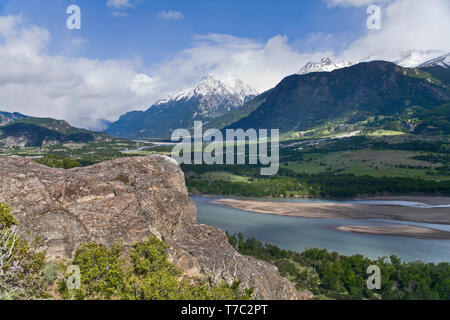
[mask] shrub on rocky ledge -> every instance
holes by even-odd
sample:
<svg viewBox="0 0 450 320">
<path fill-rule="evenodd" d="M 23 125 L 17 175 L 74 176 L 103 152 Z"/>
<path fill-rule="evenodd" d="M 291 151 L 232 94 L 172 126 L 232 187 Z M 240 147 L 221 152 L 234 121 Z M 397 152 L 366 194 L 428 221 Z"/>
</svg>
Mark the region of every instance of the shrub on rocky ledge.
<svg viewBox="0 0 450 320">
<path fill-rule="evenodd" d="M 17 221 L 11 213 L 10 209 L 7 204 L 0 203 L 0 299 L 27 299 L 44 298 L 47 296 L 45 288 L 45 282 L 41 274 L 44 267 L 45 252 L 39 250 L 39 242 L 37 239 L 30 243 L 22 236 L 17 227 Z"/>
<path fill-rule="evenodd" d="M 71 275 L 66 272 L 68 264 L 45 263 L 45 252 L 40 249 L 39 241 L 28 242 L 19 231 L 16 220 L 12 214 L 8 205 L 0 203 L 0 299 L 44 299 L 49 298 L 50 287 L 55 283 L 59 283 L 59 297 L 63 299 L 115 299 L 138 300 L 195 300 L 218 299 L 224 300 L 239 299 L 251 299 L 253 290 L 241 289 L 238 281 L 230 285 L 223 283 L 214 286 L 206 280 L 198 279 L 184 279 L 180 270 L 169 262 L 166 252 L 168 244 L 154 237 L 147 241 L 135 244 L 132 248 L 126 249 L 118 242 L 109 247 L 101 244 L 93 243 L 84 244 L 81 248 L 77 250 L 70 264 L 80 268 L 81 288 L 72 290 L 68 288 L 66 279 Z"/>
<path fill-rule="evenodd" d="M 85 244 L 76 252 L 72 263 L 80 268 L 81 278 L 81 289 L 69 290 L 65 282 L 60 282 L 60 292 L 63 298 L 70 299 L 115 299 L 138 300 L 196 300 L 219 299 L 223 300 L 240 299 L 250 299 L 252 295 L 252 290 L 242 290 L 237 281 L 231 285 L 224 284 L 212 285 L 208 281 L 197 279 L 191 280 L 183 279 L 181 272 L 169 262 L 166 252 L 168 245 L 154 236 L 148 241 L 135 244 L 128 252 L 118 242 L 110 247 L 95 243 Z"/>
</svg>

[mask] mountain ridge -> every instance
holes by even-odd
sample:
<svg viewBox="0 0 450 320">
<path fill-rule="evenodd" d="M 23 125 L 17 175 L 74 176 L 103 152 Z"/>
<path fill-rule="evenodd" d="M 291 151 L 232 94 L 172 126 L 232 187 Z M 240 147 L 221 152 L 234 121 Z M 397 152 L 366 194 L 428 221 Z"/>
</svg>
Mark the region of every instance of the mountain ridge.
<svg viewBox="0 0 450 320">
<path fill-rule="evenodd" d="M 114 136 L 130 138 L 153 138 L 170 137 L 173 130 L 180 128 L 191 129 L 195 120 L 207 121 L 221 116 L 228 112 L 236 110 L 240 108 L 248 101 L 257 95 L 256 91 L 238 79 L 231 78 L 226 81 L 220 80 L 211 75 L 207 75 L 200 80 L 195 86 L 179 93 L 174 96 L 160 100 L 145 111 L 131 111 L 121 116 L 118 121 L 111 124 L 105 132 Z"/>
<path fill-rule="evenodd" d="M 98 141 L 112 141 L 114 138 L 104 133 L 89 131 L 90 130 L 76 128 L 70 125 L 67 121 L 50 118 L 36 118 L 28 117 L 12 121 L 0 127 L 0 143 L 9 146 L 32 147 L 42 147 L 48 145 L 72 142 L 79 143 L 86 143 Z"/>
<path fill-rule="evenodd" d="M 17 120 L 30 118 L 32 117 L 16 112 L 10 112 L 0 111 L 0 126 L 2 126 Z"/>
<path fill-rule="evenodd" d="M 318 62 L 310 61 L 301 69 L 297 72 L 297 74 L 302 75 L 308 74 L 314 72 L 330 72 L 339 69 L 351 66 L 354 64 L 352 63 L 344 60 L 339 62 L 335 62 L 329 58 L 323 58 Z"/>
<path fill-rule="evenodd" d="M 423 68 L 439 66 L 445 68 L 445 69 L 449 69 L 450 67 L 450 52 L 446 54 L 445 54 L 425 62 L 419 65 L 418 68 Z"/>
<path fill-rule="evenodd" d="M 417 105 L 427 108 L 444 104 L 450 101 L 450 89 L 427 73 L 417 69 L 406 69 L 386 61 L 375 61 L 361 63 L 353 66 L 324 73 L 311 73 L 304 75 L 292 75 L 282 80 L 272 91 L 266 101 L 248 116 L 226 128 L 240 128 L 244 129 L 255 128 L 279 129 L 283 132 L 294 130 L 300 131 L 309 129 L 327 122 L 345 118 L 350 122 L 364 119 L 371 115 L 391 115 L 401 112 L 410 107 Z"/>
<path fill-rule="evenodd" d="M 407 68 L 414 68 L 418 67 L 422 64 L 433 59 L 442 55 L 445 51 L 437 50 L 416 50 L 412 49 L 405 52 L 401 58 L 393 62 L 398 65 Z"/>
</svg>

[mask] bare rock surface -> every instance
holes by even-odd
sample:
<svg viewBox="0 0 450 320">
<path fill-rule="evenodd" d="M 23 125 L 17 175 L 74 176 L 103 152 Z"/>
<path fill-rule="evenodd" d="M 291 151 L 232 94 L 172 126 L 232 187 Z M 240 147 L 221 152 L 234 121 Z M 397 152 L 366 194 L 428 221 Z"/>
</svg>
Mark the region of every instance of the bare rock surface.
<svg viewBox="0 0 450 320">
<path fill-rule="evenodd" d="M 0 201 L 9 203 L 22 228 L 30 237 L 37 236 L 41 237 L 46 245 L 49 259 L 55 259 L 71 257 L 76 249 L 85 243 L 94 241 L 108 245 L 121 238 L 124 245 L 130 245 L 156 235 L 170 244 L 170 256 L 172 261 L 183 270 L 187 276 L 206 276 L 218 281 L 224 280 L 228 282 L 239 279 L 245 287 L 254 287 L 256 297 L 262 299 L 295 299 L 304 298 L 287 279 L 281 277 L 275 267 L 253 258 L 240 255 L 236 250 L 229 245 L 225 233 L 210 226 L 196 224 L 196 208 L 186 189 L 183 172 L 175 161 L 167 157 L 155 155 L 146 157 L 125 158 L 101 163 L 93 166 L 68 170 L 50 168 L 21 157 L 0 157 Z"/>
</svg>

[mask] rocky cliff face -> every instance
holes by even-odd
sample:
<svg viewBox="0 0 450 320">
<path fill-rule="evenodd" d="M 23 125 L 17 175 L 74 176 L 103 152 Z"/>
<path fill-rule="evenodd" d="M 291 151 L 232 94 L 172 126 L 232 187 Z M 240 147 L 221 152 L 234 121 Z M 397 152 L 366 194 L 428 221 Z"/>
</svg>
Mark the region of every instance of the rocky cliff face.
<svg viewBox="0 0 450 320">
<path fill-rule="evenodd" d="M 267 299 L 296 299 L 300 298 L 293 285 L 287 280 L 281 277 L 275 267 L 250 257 L 241 256 L 228 244 L 226 236 L 222 231 L 209 226 L 196 224 L 196 209 L 186 190 L 183 173 L 177 163 L 171 159 L 163 156 L 125 158 L 102 163 L 90 167 L 67 170 L 50 168 L 20 157 L 0 157 L 0 201 L 9 203 L 22 228 L 31 237 L 36 235 L 41 237 L 47 247 L 49 259 L 70 257 L 81 244 L 92 241 L 109 244 L 120 238 L 126 246 L 156 235 L 170 244 L 170 258 L 189 276 L 208 276 L 218 281 L 223 280 L 230 282 L 239 278 L 245 286 L 255 288 L 256 298 Z"/>
</svg>

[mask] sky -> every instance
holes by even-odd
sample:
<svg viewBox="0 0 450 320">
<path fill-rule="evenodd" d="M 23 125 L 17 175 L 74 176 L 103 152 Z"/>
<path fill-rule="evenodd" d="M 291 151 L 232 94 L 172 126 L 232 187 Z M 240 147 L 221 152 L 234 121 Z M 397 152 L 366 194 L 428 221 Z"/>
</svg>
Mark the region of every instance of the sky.
<svg viewBox="0 0 450 320">
<path fill-rule="evenodd" d="M 100 119 L 115 120 L 121 115 L 132 110 L 145 110 L 158 100 L 192 86 L 206 74 L 211 73 L 220 78 L 233 76 L 242 80 L 261 92 L 273 87 L 285 77 L 296 72 L 310 61 L 317 61 L 324 57 L 355 62 L 379 59 L 394 61 L 408 54 L 409 50 L 438 50 L 443 53 L 450 52 L 450 0 L 280 0 L 276 1 L 254 0 L 163 0 L 0 0 L 0 110 L 20 112 L 28 115 L 63 119 L 79 127 L 95 128 Z M 70 5 L 78 5 L 81 11 L 81 30 L 69 30 L 65 24 L 70 15 L 66 11 Z M 381 10 L 381 30 L 367 29 L 368 10 L 369 5 L 378 5 Z"/>
</svg>

